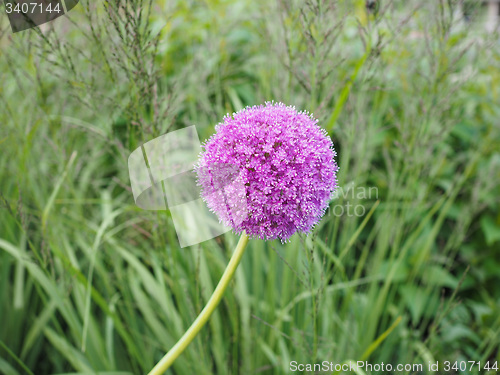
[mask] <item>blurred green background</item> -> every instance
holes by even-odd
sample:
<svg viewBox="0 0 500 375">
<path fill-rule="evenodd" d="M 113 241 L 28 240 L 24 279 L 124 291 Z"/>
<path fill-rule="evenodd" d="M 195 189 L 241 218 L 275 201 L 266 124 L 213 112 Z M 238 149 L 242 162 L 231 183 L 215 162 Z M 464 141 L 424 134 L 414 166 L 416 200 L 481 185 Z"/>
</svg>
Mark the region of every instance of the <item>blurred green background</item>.
<svg viewBox="0 0 500 375">
<path fill-rule="evenodd" d="M 252 240 L 233 281 L 214 317 L 167 374 L 290 374 L 290 362 L 311 363 L 367 360 L 371 363 L 424 364 L 423 371 L 404 371 L 399 373 L 430 373 L 426 364 L 440 362 L 440 373 L 477 374 L 479 365 L 444 372 L 443 361 L 481 361 L 481 369 L 500 361 L 500 41 L 498 33 L 484 32 L 485 8 L 473 1 L 383 1 L 367 10 L 364 0 L 190 1 L 125 0 L 117 2 L 84 0 L 68 15 L 38 29 L 12 34 L 4 11 L 0 20 L 0 374 L 145 374 L 190 326 L 215 287 L 238 239 L 233 233 L 181 250 L 169 212 L 142 211 L 133 202 L 126 161 L 132 150 L 163 133 L 195 124 L 202 140 L 207 139 L 225 114 L 273 99 L 314 113 L 333 138 L 338 155 L 340 188 L 324 218 L 310 236 L 296 235 L 289 244 Z"/>
</svg>

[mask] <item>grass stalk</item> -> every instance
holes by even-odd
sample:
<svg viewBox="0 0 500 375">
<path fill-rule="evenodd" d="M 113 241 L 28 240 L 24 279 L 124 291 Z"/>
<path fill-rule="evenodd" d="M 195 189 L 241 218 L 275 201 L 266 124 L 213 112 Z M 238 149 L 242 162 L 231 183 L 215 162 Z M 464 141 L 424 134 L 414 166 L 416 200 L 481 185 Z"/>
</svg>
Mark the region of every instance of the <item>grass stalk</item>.
<svg viewBox="0 0 500 375">
<path fill-rule="evenodd" d="M 220 302 L 224 293 L 233 277 L 236 270 L 245 251 L 249 239 L 247 235 L 243 233 L 229 262 L 215 290 L 204 308 L 200 314 L 190 327 L 181 338 L 163 358 L 158 363 L 149 373 L 149 375 L 156 375 L 163 374 L 173 363 L 192 341 L 207 322 L 210 317 Z"/>
</svg>

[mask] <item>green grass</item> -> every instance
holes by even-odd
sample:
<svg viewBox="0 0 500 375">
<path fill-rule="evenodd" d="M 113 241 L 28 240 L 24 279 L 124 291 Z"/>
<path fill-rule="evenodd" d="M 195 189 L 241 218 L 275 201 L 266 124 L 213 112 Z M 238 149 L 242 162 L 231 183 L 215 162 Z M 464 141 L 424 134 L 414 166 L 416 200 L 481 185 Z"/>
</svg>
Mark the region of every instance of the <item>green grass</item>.
<svg viewBox="0 0 500 375">
<path fill-rule="evenodd" d="M 311 2 L 219 1 L 197 2 L 124 1 L 118 5 L 85 1 L 50 28 L 11 35 L 5 17 L 1 17 L 0 102 L 0 374 L 146 374 L 192 323 L 213 291 L 239 238 L 232 233 L 180 250 L 170 213 L 140 210 L 133 202 L 126 160 L 133 149 L 165 132 L 196 124 L 202 141 L 214 133 L 214 126 L 226 113 L 269 100 L 282 101 L 314 113 L 329 131 L 338 152 L 340 193 L 321 222 L 309 236 L 295 235 L 289 244 L 251 240 L 234 280 L 208 324 L 167 374 L 290 374 L 290 362 L 307 363 L 359 361 L 422 364 L 426 374 L 428 361 L 500 361 L 500 121 L 500 50 L 497 36 L 454 21 L 448 2 L 384 2 L 377 16 L 363 13 L 363 1 Z"/>
</svg>

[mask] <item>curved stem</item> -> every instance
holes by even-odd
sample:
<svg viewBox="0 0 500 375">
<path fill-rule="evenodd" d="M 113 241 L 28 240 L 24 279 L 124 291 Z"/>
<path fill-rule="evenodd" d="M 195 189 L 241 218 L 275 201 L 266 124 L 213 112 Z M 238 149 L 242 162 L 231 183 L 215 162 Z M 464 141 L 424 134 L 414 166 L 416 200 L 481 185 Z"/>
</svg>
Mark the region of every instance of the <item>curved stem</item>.
<svg viewBox="0 0 500 375">
<path fill-rule="evenodd" d="M 187 347 L 206 323 L 219 303 L 233 276 L 238 266 L 243 255 L 249 239 L 247 235 L 243 233 L 231 258 L 216 288 L 203 310 L 190 327 L 181 338 L 147 375 L 159 375 L 164 373 Z"/>
</svg>

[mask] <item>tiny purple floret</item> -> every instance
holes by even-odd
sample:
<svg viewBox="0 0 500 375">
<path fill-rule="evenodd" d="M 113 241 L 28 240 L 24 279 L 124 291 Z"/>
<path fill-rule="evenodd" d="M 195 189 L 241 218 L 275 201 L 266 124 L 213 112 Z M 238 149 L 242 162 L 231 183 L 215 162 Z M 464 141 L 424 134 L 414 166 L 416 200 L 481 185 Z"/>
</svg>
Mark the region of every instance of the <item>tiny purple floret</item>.
<svg viewBox="0 0 500 375">
<path fill-rule="evenodd" d="M 228 115 L 215 127 L 216 132 L 205 144 L 196 169 L 202 196 L 211 211 L 217 215 L 222 223 L 233 228 L 236 233 L 246 232 L 249 236 L 268 240 L 278 238 L 285 242 L 297 231 L 308 233 L 319 221 L 324 214 L 336 185 L 336 173 L 338 169 L 335 159 L 336 154 L 331 140 L 326 131 L 318 126 L 318 121 L 306 112 L 299 112 L 293 107 L 278 103 L 268 102 L 264 105 L 248 107 L 232 115 Z"/>
</svg>

